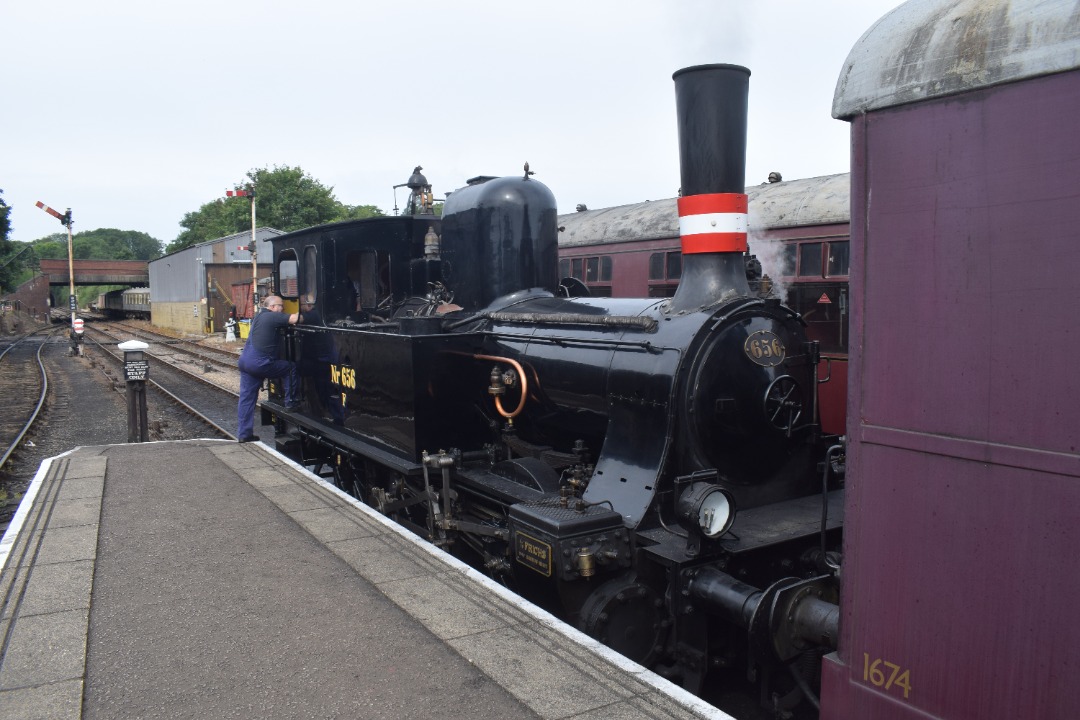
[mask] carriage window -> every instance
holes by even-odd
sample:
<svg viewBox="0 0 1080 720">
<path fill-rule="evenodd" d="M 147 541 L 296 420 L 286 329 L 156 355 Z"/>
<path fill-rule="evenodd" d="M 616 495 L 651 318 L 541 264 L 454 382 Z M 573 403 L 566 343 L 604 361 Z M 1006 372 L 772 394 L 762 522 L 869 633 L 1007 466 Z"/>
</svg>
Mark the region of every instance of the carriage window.
<svg viewBox="0 0 1080 720">
<path fill-rule="evenodd" d="M 799 267 L 798 276 L 805 277 L 811 276 L 818 277 L 822 277 L 822 243 L 818 242 L 816 243 L 805 243 L 799 246 Z"/>
<path fill-rule="evenodd" d="M 289 250 L 283 252 L 279 258 L 278 267 L 278 282 L 279 286 L 278 291 L 283 298 L 296 298 L 298 294 L 298 264 L 293 251 Z"/>
<path fill-rule="evenodd" d="M 600 281 L 606 282 L 610 282 L 612 277 L 612 258 L 609 256 L 602 256 L 600 259 Z"/>
<path fill-rule="evenodd" d="M 612 259 L 608 256 L 596 256 L 592 257 L 578 257 L 560 260 L 560 277 L 572 277 L 588 284 L 594 296 L 610 296 L 610 287 L 605 290 L 604 286 L 598 286 L 597 283 L 610 283 L 612 276 Z"/>
<path fill-rule="evenodd" d="M 831 242 L 828 247 L 829 255 L 827 269 L 827 276 L 831 277 L 838 276 L 845 276 L 849 274 L 849 242 Z"/>
<path fill-rule="evenodd" d="M 821 350 L 825 352 L 848 352 L 848 342 L 847 283 L 843 281 L 829 283 L 819 282 L 794 284 L 790 286 L 786 302 L 795 310 L 800 313 L 807 325 L 806 330 L 808 337 L 821 343 Z"/>
<path fill-rule="evenodd" d="M 662 253 L 652 253 L 649 259 L 649 280 L 661 280 L 665 279 L 665 255 Z"/>
<path fill-rule="evenodd" d="M 791 276 L 795 275 L 797 251 L 797 245 L 793 244 L 783 245 L 781 259 L 781 270 L 780 274 L 783 276 Z"/>
<path fill-rule="evenodd" d="M 677 280 L 681 277 L 682 261 L 681 251 L 673 251 L 665 253 L 654 253 L 650 255 L 649 262 L 649 281 L 673 280 Z"/>
<path fill-rule="evenodd" d="M 670 280 L 676 280 L 681 278 L 681 264 L 682 256 L 680 251 L 667 253 L 667 271 L 666 278 Z"/>
<path fill-rule="evenodd" d="M 307 300 L 312 303 L 317 302 L 317 261 L 316 248 L 312 246 L 305 248 L 303 269 L 304 281 L 302 286 Z"/>
</svg>

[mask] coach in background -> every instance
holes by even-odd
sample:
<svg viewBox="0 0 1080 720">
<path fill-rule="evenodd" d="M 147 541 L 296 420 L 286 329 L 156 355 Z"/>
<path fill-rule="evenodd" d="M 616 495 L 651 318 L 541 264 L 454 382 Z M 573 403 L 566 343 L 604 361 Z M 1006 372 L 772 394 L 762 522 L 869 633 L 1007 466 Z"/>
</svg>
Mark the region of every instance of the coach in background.
<svg viewBox="0 0 1080 720">
<path fill-rule="evenodd" d="M 238 441 L 242 443 L 256 441 L 260 439 L 253 433 L 254 412 L 262 382 L 267 379 L 284 378 L 286 410 L 294 410 L 298 408 L 297 397 L 298 379 L 295 363 L 280 358 L 281 340 L 279 329 L 303 321 L 300 312 L 287 315 L 283 312 L 283 300 L 275 295 L 269 295 L 263 300 L 262 305 L 265 311 L 258 313 L 252 321 L 247 341 L 238 359 L 240 374 L 240 388 L 238 406 Z"/>
</svg>

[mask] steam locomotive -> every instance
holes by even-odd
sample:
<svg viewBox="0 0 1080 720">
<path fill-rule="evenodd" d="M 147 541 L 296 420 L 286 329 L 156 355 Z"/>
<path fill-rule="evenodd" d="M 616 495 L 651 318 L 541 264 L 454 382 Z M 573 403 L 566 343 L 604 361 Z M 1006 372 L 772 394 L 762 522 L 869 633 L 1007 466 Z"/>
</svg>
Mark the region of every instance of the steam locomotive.
<svg viewBox="0 0 1080 720">
<path fill-rule="evenodd" d="M 553 195 L 528 168 L 517 177 L 478 177 L 448 196 L 440 219 L 432 210 L 431 185 L 416 167 L 406 214 L 315 227 L 274 238 L 274 282 L 289 312 L 302 311 L 306 320 L 286 332 L 287 356 L 299 365 L 303 400 L 298 410 L 287 408 L 277 382 L 262 407 L 263 423 L 275 425 L 277 449 L 615 649 L 699 694 L 712 670 L 752 681 L 770 708 L 810 696 L 821 654 L 836 646 L 838 608 L 837 562 L 842 520 L 842 444 L 822 434 L 817 421 L 818 351 L 797 312 L 751 291 L 746 276 L 745 144 L 749 71 L 734 65 L 707 65 L 675 72 L 682 188 L 678 204 L 684 256 L 683 278 L 673 298 L 589 298 L 580 284 L 558 281 L 557 212 Z"/>
</svg>

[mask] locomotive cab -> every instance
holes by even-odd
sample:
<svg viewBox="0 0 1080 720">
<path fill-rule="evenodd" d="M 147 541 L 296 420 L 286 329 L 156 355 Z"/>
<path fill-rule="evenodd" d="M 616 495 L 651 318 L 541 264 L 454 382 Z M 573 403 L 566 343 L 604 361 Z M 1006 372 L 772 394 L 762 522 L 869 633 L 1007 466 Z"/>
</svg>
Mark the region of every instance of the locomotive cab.
<svg viewBox="0 0 1080 720">
<path fill-rule="evenodd" d="M 349 327 L 368 323 L 391 322 L 396 309 L 409 298 L 426 295 L 426 281 L 437 272 L 427 267 L 434 261 L 424 258 L 424 245 L 426 236 L 440 233 L 441 221 L 433 215 L 367 219 L 311 228 L 285 236 L 286 240 L 275 244 L 275 284 L 283 298 L 299 305 L 301 297 L 313 300 L 317 306 L 319 319 L 328 327 Z"/>
</svg>

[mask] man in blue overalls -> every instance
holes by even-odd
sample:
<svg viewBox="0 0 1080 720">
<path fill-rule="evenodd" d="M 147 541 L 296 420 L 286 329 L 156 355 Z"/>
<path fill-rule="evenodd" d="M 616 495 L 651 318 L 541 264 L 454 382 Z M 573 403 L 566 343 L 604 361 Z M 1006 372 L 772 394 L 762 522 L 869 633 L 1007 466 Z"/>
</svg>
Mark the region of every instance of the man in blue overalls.
<svg viewBox="0 0 1080 720">
<path fill-rule="evenodd" d="M 251 324 L 247 341 L 239 357 L 238 364 L 240 371 L 240 388 L 238 406 L 238 428 L 237 437 L 239 442 L 251 442 L 259 439 L 253 432 L 253 416 L 260 388 L 264 379 L 284 378 L 285 401 L 287 410 L 297 409 L 297 397 L 298 379 L 295 363 L 280 358 L 280 329 L 303 320 L 299 312 L 287 316 L 283 311 L 283 303 L 280 297 L 271 294 L 262 301 L 264 310 L 256 315 Z"/>
</svg>

